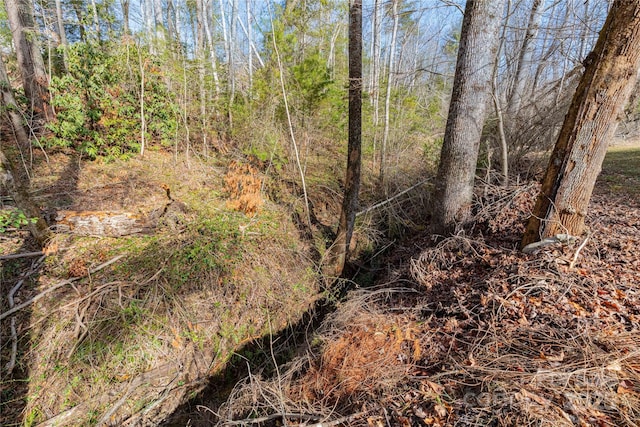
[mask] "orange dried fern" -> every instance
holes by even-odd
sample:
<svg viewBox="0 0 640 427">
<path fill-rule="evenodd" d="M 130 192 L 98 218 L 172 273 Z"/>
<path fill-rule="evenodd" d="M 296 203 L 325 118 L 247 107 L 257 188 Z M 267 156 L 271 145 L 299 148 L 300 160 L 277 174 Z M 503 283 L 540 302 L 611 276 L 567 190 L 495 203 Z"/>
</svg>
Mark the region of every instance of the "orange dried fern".
<svg viewBox="0 0 640 427">
<path fill-rule="evenodd" d="M 260 191 L 262 182 L 258 175 L 258 170 L 250 165 L 237 162 L 232 162 L 224 179 L 226 189 L 229 195 L 229 199 L 226 204 L 228 208 L 241 211 L 248 215 L 254 215 L 259 210 L 263 203 Z"/>
</svg>

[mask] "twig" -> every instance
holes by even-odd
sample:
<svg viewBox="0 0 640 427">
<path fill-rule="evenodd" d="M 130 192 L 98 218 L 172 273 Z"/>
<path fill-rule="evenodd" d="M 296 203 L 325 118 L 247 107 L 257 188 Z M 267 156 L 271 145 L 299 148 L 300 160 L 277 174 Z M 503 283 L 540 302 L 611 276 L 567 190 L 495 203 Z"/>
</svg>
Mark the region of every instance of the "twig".
<svg viewBox="0 0 640 427">
<path fill-rule="evenodd" d="M 358 413 L 342 417 L 332 421 L 322 422 L 310 425 L 307 427 L 332 427 L 337 426 L 341 424 L 348 423 L 358 418 L 360 418 L 371 411 L 365 411 Z M 307 426 L 307 424 L 301 424 L 301 426 Z"/>
<path fill-rule="evenodd" d="M 116 262 L 126 255 L 122 254 L 115 257 L 91 270 L 85 275 L 64 280 L 53 286 L 45 290 L 26 301 L 1 314 L 0 315 L 0 320 L 2 320 L 14 313 L 32 304 L 41 299 L 48 294 L 64 286 L 68 285 L 89 275 L 97 272 L 107 267 Z"/>
<path fill-rule="evenodd" d="M 14 315 L 11 319 L 10 327 L 11 335 L 11 354 L 9 362 L 5 365 L 6 371 L 10 374 L 15 366 L 17 357 L 17 352 L 18 340 L 16 326 L 16 319 Z M 44 254 L 42 257 L 32 264 L 32 268 L 26 273 L 23 276 L 11 289 L 8 294 L 9 307 L 13 308 L 15 305 L 14 297 L 16 292 L 20 289 L 26 279 L 38 270 L 44 258 Z"/>
<path fill-rule="evenodd" d="M 282 419 L 289 418 L 302 419 L 306 419 L 321 418 L 318 416 L 305 414 L 287 413 L 277 413 L 272 415 L 256 418 L 239 420 L 235 421 L 228 421 L 223 424 L 227 426 L 238 425 L 258 424 L 277 419 L 282 418 Z"/>
<path fill-rule="evenodd" d="M 19 253 L 7 255 L 0 256 L 0 261 L 12 259 L 24 258 L 28 257 L 32 257 L 44 255 L 44 252 L 40 251 L 36 252 L 33 252 Z"/>
<path fill-rule="evenodd" d="M 581 244 L 576 251 L 571 262 L 569 266 L 569 270 L 571 270 L 574 268 L 577 261 L 578 256 L 581 251 L 586 245 L 591 235 L 591 232 L 589 232 L 582 243 Z"/>
<path fill-rule="evenodd" d="M 356 217 L 363 215 L 371 211 L 381 207 L 387 204 L 403 195 L 416 188 L 430 181 L 430 178 L 417 183 L 410 187 L 381 202 L 373 205 L 361 211 L 356 213 Z"/>
</svg>

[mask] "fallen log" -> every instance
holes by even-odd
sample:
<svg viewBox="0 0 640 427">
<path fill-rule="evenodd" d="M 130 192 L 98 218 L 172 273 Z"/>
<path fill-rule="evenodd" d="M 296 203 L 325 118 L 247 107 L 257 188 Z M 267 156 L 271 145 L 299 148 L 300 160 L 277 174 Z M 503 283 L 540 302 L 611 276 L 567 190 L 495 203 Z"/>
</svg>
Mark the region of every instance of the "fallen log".
<svg viewBox="0 0 640 427">
<path fill-rule="evenodd" d="M 81 211 L 61 210 L 56 213 L 55 222 L 51 228 L 56 232 L 83 235 L 114 237 L 119 237 L 133 234 L 148 233 L 152 232 L 155 226 L 145 215 L 127 212 L 95 211 Z"/>
</svg>

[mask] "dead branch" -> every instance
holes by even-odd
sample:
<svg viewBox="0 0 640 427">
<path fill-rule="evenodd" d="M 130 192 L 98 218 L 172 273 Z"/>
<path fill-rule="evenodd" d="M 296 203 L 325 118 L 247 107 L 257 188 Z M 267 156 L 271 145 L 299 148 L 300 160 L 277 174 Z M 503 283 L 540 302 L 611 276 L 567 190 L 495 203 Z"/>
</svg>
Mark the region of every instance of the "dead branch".
<svg viewBox="0 0 640 427">
<path fill-rule="evenodd" d="M 38 301 L 48 294 L 58 289 L 97 272 L 113 264 L 125 256 L 125 254 L 121 254 L 102 264 L 89 271 L 87 274 L 62 281 L 52 287 L 45 290 L 26 301 L 8 310 L 0 315 L 0 320 L 2 320 L 14 313 Z"/>
<path fill-rule="evenodd" d="M 569 270 L 571 270 L 574 268 L 577 261 L 578 256 L 581 251 L 586 245 L 591 235 L 591 233 L 589 233 L 581 244 L 576 251 L 571 262 L 569 266 Z"/>
<path fill-rule="evenodd" d="M 23 284 L 25 280 L 37 271 L 44 260 L 45 256 L 43 254 L 40 259 L 33 263 L 31 269 L 23 275 L 19 281 L 10 289 L 8 296 L 9 307 L 12 308 L 16 305 L 14 299 L 15 294 Z M 11 329 L 11 354 L 9 362 L 5 365 L 6 371 L 10 374 L 15 366 L 17 355 L 17 350 L 18 340 L 16 326 L 16 319 L 15 316 L 11 318 L 10 331 Z"/>
<path fill-rule="evenodd" d="M 430 178 L 417 183 L 402 191 L 387 199 L 383 201 L 373 205 L 361 211 L 356 213 L 356 217 L 363 215 L 371 211 L 381 207 L 400 197 L 405 194 L 414 189 L 430 181 Z"/>
<path fill-rule="evenodd" d="M 38 252 L 33 252 L 19 253 L 7 255 L 0 256 L 0 261 L 30 257 L 34 257 L 44 255 L 44 252 L 40 251 L 36 251 Z"/>
</svg>

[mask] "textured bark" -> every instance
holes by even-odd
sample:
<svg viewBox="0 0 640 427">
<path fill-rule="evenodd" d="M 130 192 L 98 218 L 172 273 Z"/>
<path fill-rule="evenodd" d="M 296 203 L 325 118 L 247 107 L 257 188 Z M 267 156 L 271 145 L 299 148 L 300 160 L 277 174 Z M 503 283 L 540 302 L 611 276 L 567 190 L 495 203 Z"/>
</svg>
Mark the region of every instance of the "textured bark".
<svg viewBox="0 0 640 427">
<path fill-rule="evenodd" d="M 103 236 L 116 237 L 140 233 L 146 233 L 152 230 L 153 226 L 145 216 L 138 214 L 123 212 L 87 211 L 58 211 L 55 218 L 55 231 L 80 235 Z"/>
<path fill-rule="evenodd" d="M 5 156 L 4 152 L 0 150 L 0 185 L 5 187 L 18 208 L 22 210 L 28 218 L 37 218 L 37 222 L 28 224 L 28 228 L 37 243 L 42 247 L 44 247 L 50 234 L 48 226 L 42 217 L 38 207 L 29 196 L 28 189 L 28 184 L 24 179 L 23 175 L 16 172 L 10 160 Z"/>
<path fill-rule="evenodd" d="M 37 32 L 34 23 L 33 10 L 30 0 L 5 0 L 5 4 L 11 29 L 19 67 L 23 83 L 25 94 L 30 101 L 34 112 L 40 117 L 46 120 L 53 119 L 53 112 L 49 104 L 48 80 L 42 55 L 40 51 Z"/>
<path fill-rule="evenodd" d="M 349 45 L 349 112 L 348 135 L 348 154 L 344 196 L 343 200 L 337 237 L 329 253 L 330 266 L 334 268 L 334 277 L 339 277 L 343 271 L 345 263 L 348 257 L 350 243 L 354 227 L 356 213 L 358 208 L 358 195 L 360 183 L 361 161 L 362 106 L 362 0 L 351 0 L 350 4 Z"/>
<path fill-rule="evenodd" d="M 608 144 L 615 132 L 619 116 L 634 86 L 640 64 L 640 1 L 615 0 L 594 49 L 585 61 L 585 72 L 579 84 L 564 122 L 542 182 L 542 187 L 522 241 L 523 247 L 540 239 L 563 233 L 578 235 L 582 232 L 589 202 L 596 179 L 600 172 Z"/>
<path fill-rule="evenodd" d="M 38 218 L 37 222 L 28 225 L 30 232 L 38 243 L 42 246 L 46 243 L 49 233 L 48 227 L 45 221 L 41 217 L 41 213 L 39 207 L 30 199 L 28 191 L 29 187 L 26 176 L 17 172 L 9 159 L 5 155 L 0 149 L 0 186 L 5 186 L 17 207 L 23 211 L 28 218 Z M 7 76 L 4 64 L 0 57 L 0 89 L 2 100 L 1 104 L 3 108 L 7 113 L 17 141 L 20 145 L 25 146 L 30 144 L 23 123 L 22 117 L 18 110 L 10 83 Z"/>
<path fill-rule="evenodd" d="M 452 96 L 448 116 L 435 190 L 435 206 L 433 214 L 432 229 L 436 234 L 447 234 L 466 221 L 469 215 L 478 154 L 482 130 L 488 110 L 488 102 L 491 89 L 492 75 L 499 38 L 499 28 L 506 0 L 487 1 L 477 0 L 469 0 L 466 5 L 463 21 Z"/>
<path fill-rule="evenodd" d="M 24 147 L 29 147 L 29 141 L 23 122 L 23 118 L 19 111 L 10 82 L 7 75 L 4 63 L 0 56 L 0 90 L 2 101 L 1 99 L 2 104 L 11 124 L 14 135 L 19 146 Z"/>
</svg>

